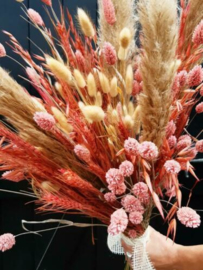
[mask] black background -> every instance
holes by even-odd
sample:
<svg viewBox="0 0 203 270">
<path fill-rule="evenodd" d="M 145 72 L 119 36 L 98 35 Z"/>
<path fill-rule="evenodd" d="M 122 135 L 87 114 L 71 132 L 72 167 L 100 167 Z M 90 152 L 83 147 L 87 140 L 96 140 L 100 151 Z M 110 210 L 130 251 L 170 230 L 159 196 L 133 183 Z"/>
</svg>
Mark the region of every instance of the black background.
<svg viewBox="0 0 203 270">
<path fill-rule="evenodd" d="M 42 237 L 34 235 L 27 235 L 17 238 L 17 244 L 12 250 L 0 255 L 0 270 L 104 270 L 109 270 L 113 269 L 120 270 L 124 270 L 124 257 L 111 254 L 107 247 L 106 242 L 107 235 L 105 228 L 84 229 L 71 227 L 64 229 L 58 229 L 54 236 L 54 231 L 43 233 Z M 16 235 L 22 232 L 21 220 L 41 220 L 49 218 L 62 218 L 62 215 L 36 214 L 34 203 L 28 197 L 6 193 L 0 191 L 0 234 L 10 232 Z M 19 16 L 24 14 L 21 9 L 21 5 L 14 0 L 0 0 L 0 29 L 11 32 L 30 53 L 39 53 L 35 47 L 28 39 L 32 40 L 45 51 L 48 51 L 45 42 L 38 32 Z M 186 245 L 203 244 L 203 227 L 196 229 L 187 229 L 178 224 L 176 242 Z M 85 8 L 89 13 L 96 24 L 97 18 L 97 5 L 96 0 L 61 0 L 60 3 L 64 6 L 68 7 L 71 14 L 75 15 L 77 6 Z M 36 94 L 25 81 L 18 76 L 25 76 L 25 71 L 15 63 L 7 58 L 0 60 L 0 65 L 10 71 L 13 77 L 17 79 L 19 83 L 23 85 L 33 94 Z M 203 209 L 203 183 L 200 182 L 195 190 L 190 205 L 196 209 Z M 42 4 L 40 0 L 24 0 L 25 7 L 30 7 L 40 12 L 46 24 L 51 25 Z M 16 191 L 29 189 L 25 180 L 19 184 L 11 183 L 6 181 L 0 180 L 0 189 L 4 189 Z M 197 135 L 202 127 L 202 116 L 197 116 L 190 127 L 190 130 L 193 136 Z M 152 225 L 160 231 L 166 233 L 166 227 L 163 222 L 159 217 L 152 218 Z M 187 178 L 183 173 L 180 180 L 184 185 L 190 187 L 195 181 L 191 178 Z M 91 222 L 91 220 L 80 217 L 68 216 L 63 217 L 66 219 L 81 222 Z M 197 174 L 202 180 L 203 176 L 202 163 L 195 164 Z M 29 226 L 30 230 L 35 230 L 47 228 L 51 226 L 40 225 L 36 226 Z M 57 0 L 52 0 L 56 13 L 59 14 L 59 4 Z M 188 191 L 183 188 L 183 204 L 185 204 L 188 196 Z M 8 40 L 3 33 L 0 33 L 0 42 L 4 44 Z M 20 61 L 21 61 L 7 46 L 6 48 L 9 55 Z M 40 262 L 45 251 L 52 237 L 53 239 L 41 263 Z M 94 236 L 95 244 L 92 243 L 92 235 Z M 94 220 L 95 224 L 98 221 Z"/>
</svg>

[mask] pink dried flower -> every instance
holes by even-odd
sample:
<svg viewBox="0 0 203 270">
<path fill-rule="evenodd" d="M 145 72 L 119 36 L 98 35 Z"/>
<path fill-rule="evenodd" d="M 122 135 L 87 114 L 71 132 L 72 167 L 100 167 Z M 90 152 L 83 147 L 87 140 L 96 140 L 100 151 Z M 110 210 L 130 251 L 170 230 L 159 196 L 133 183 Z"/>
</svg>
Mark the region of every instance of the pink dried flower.
<svg viewBox="0 0 203 270">
<path fill-rule="evenodd" d="M 185 135 L 184 135 L 180 137 L 178 141 L 177 146 L 176 148 L 178 152 L 182 151 L 182 150 L 191 146 L 192 141 L 190 137 L 191 136 Z"/>
<path fill-rule="evenodd" d="M 149 161 L 155 160 L 158 156 L 159 153 L 158 150 L 157 146 L 153 143 L 148 141 L 143 141 L 145 142 L 142 142 L 139 148 L 139 150 L 141 157 Z"/>
<path fill-rule="evenodd" d="M 142 91 L 142 87 L 141 87 L 140 83 L 139 83 L 135 80 L 134 79 L 133 85 L 132 96 L 136 96 L 137 95 Z"/>
<path fill-rule="evenodd" d="M 148 187 L 145 183 L 141 182 L 140 182 L 136 184 L 135 184 L 132 189 L 133 194 L 143 203 L 146 204 L 149 200 L 150 196 L 149 194 Z"/>
<path fill-rule="evenodd" d="M 90 163 L 91 157 L 90 151 L 84 146 L 79 144 L 78 144 L 74 147 L 74 151 L 77 156 L 82 160 L 88 163 L 89 161 Z"/>
<path fill-rule="evenodd" d="M 177 212 L 177 216 L 180 222 L 187 227 L 194 228 L 196 228 L 200 226 L 201 222 L 200 217 L 196 212 L 196 211 L 188 207 L 181 207 Z"/>
<path fill-rule="evenodd" d="M 128 161 L 124 161 L 124 163 L 123 161 L 119 167 L 119 169 L 121 173 L 124 177 L 128 177 L 132 175 L 134 171 L 134 164 L 133 166 L 132 162 Z"/>
<path fill-rule="evenodd" d="M 135 73 L 134 78 L 137 82 L 141 83 L 142 81 L 142 77 L 141 73 L 139 69 L 137 69 Z"/>
<path fill-rule="evenodd" d="M 115 48 L 113 47 L 111 43 L 107 42 L 104 43 L 103 51 L 106 62 L 110 65 L 115 65 L 115 64 L 117 61 L 117 57 Z"/>
<path fill-rule="evenodd" d="M 128 223 L 128 217 L 126 213 L 123 209 L 118 209 L 120 210 L 116 210 L 111 216 L 111 222 L 109 227 L 108 228 L 108 233 L 112 235 L 116 235 L 122 233 L 126 230 Z"/>
<path fill-rule="evenodd" d="M 51 7 L 52 5 L 52 1 L 50 0 L 41 0 L 42 2 Z"/>
<path fill-rule="evenodd" d="M 109 184 L 108 187 L 108 188 L 113 194 L 120 195 L 124 194 L 126 190 L 126 185 L 123 183 L 111 183 L 113 184 Z"/>
<path fill-rule="evenodd" d="M 196 107 L 196 112 L 199 114 L 203 112 L 203 102 L 199 103 Z"/>
<path fill-rule="evenodd" d="M 80 50 L 77 50 L 75 53 L 75 57 L 77 62 L 78 68 L 80 71 L 84 72 L 85 70 L 85 59 Z"/>
<path fill-rule="evenodd" d="M 184 71 L 181 71 L 177 74 L 179 83 L 179 85 L 181 88 L 184 87 L 187 81 L 187 73 L 188 75 L 187 71 L 183 70 Z"/>
<path fill-rule="evenodd" d="M 30 8 L 30 9 L 27 10 L 28 14 L 29 17 L 32 22 L 40 26 L 43 26 L 44 24 L 43 20 L 39 13 L 35 11 L 36 10 Z"/>
<path fill-rule="evenodd" d="M 15 240 L 15 236 L 13 234 L 7 233 L 0 236 L 0 251 L 4 252 L 11 249 L 14 246 L 16 242 Z"/>
<path fill-rule="evenodd" d="M 196 27 L 194 31 L 192 39 L 193 43 L 197 45 L 198 46 L 202 45 L 203 43 L 203 20 L 201 20 L 201 21 Z"/>
<path fill-rule="evenodd" d="M 172 87 L 173 95 L 175 96 L 179 93 L 180 89 L 180 87 L 179 78 L 177 74 L 174 79 L 174 81 Z"/>
<path fill-rule="evenodd" d="M 177 142 L 177 138 L 174 136 L 170 136 L 168 139 L 168 143 L 170 148 L 172 149 L 176 146 Z"/>
<path fill-rule="evenodd" d="M 28 67 L 26 68 L 26 72 L 28 76 L 31 81 L 35 86 L 39 86 L 40 84 L 39 77 L 38 73 L 32 68 Z"/>
<path fill-rule="evenodd" d="M 104 17 L 105 17 L 107 23 L 111 25 L 114 25 L 116 21 L 115 9 L 112 1 L 110 0 L 102 0 L 103 4 Z"/>
<path fill-rule="evenodd" d="M 165 162 L 164 166 L 167 173 L 172 174 L 177 174 L 179 173 L 181 169 L 180 165 L 177 161 L 173 160 L 169 160 Z"/>
<path fill-rule="evenodd" d="M 111 170 L 110 168 L 106 174 L 106 180 L 108 184 L 115 184 L 122 183 L 124 182 L 124 178 L 119 169 L 117 169 L 111 168 Z"/>
<path fill-rule="evenodd" d="M 172 121 L 171 121 L 167 124 L 166 131 L 166 137 L 168 138 L 174 134 L 176 130 L 176 126 L 174 122 Z"/>
<path fill-rule="evenodd" d="M 202 82 L 203 78 L 203 71 L 201 66 L 196 66 L 189 72 L 187 81 L 190 88 L 191 87 L 197 86 Z"/>
<path fill-rule="evenodd" d="M 129 230 L 128 234 L 131 239 L 135 239 L 137 236 L 137 232 L 134 230 Z"/>
<path fill-rule="evenodd" d="M 126 212 L 131 212 L 135 211 L 139 212 L 143 214 L 144 213 L 144 209 L 142 205 L 141 204 L 140 200 L 135 197 L 132 195 L 127 195 L 122 199 L 121 203 L 124 208 L 125 208 Z"/>
<path fill-rule="evenodd" d="M 141 213 L 136 211 L 132 212 L 129 214 L 129 220 L 133 223 L 131 224 L 137 225 L 141 224 L 142 220 L 143 222 L 143 217 Z"/>
<path fill-rule="evenodd" d="M 0 58 L 3 57 L 7 56 L 6 55 L 6 51 L 4 46 L 2 46 L 4 45 L 0 43 Z"/>
<path fill-rule="evenodd" d="M 116 201 L 116 197 L 115 194 L 114 194 L 110 192 L 109 192 L 105 194 L 104 197 L 107 202 L 112 203 Z"/>
<path fill-rule="evenodd" d="M 2 174 L 2 178 L 8 180 L 16 182 L 19 182 L 25 179 L 25 177 L 24 173 L 20 171 L 10 170 L 11 171 L 7 171 Z"/>
<path fill-rule="evenodd" d="M 136 139 L 132 138 L 127 138 L 129 139 L 125 140 L 124 144 L 124 148 L 126 152 L 127 153 L 131 155 L 135 155 L 135 156 L 139 155 L 139 149 L 140 145 L 138 141 Z"/>
<path fill-rule="evenodd" d="M 190 136 L 186 134 L 187 135 L 183 135 L 179 137 L 178 141 L 185 140 L 190 141 L 188 142 L 192 143 L 192 140 Z"/>
<path fill-rule="evenodd" d="M 40 128 L 46 131 L 51 131 L 55 125 L 56 123 L 54 117 L 50 114 L 46 112 L 36 112 L 34 115 L 33 120 L 34 118 L 34 120 Z"/>
<path fill-rule="evenodd" d="M 199 140 L 196 144 L 196 149 L 198 152 L 203 153 L 203 140 Z"/>
</svg>

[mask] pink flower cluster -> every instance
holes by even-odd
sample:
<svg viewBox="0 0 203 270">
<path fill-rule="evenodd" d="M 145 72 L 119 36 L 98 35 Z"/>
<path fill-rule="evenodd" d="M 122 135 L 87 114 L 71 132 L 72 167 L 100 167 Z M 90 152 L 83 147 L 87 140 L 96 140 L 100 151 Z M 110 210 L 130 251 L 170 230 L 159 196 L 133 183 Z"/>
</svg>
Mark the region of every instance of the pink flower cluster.
<svg viewBox="0 0 203 270">
<path fill-rule="evenodd" d="M 124 145 L 125 152 L 130 155 L 138 156 L 139 154 L 139 149 L 140 145 L 138 141 L 136 139 L 132 138 L 127 138 L 129 139 L 125 140 Z"/>
<path fill-rule="evenodd" d="M 103 51 L 105 58 L 106 62 L 110 65 L 115 65 L 115 64 L 117 61 L 117 57 L 115 48 L 113 47 L 111 43 L 107 42 L 104 43 Z"/>
<path fill-rule="evenodd" d="M 170 148 L 172 149 L 176 147 L 177 142 L 177 138 L 174 136 L 170 136 L 168 139 L 168 143 Z"/>
<path fill-rule="evenodd" d="M 167 161 L 166 161 L 164 165 L 165 169 L 168 174 L 177 174 L 179 173 L 181 169 L 180 165 L 177 161 L 173 160 L 169 160 Z"/>
<path fill-rule="evenodd" d="M 4 252 L 11 249 L 15 244 L 16 243 L 14 235 L 10 234 L 11 233 L 7 233 L 0 236 L 0 251 Z"/>
<path fill-rule="evenodd" d="M 188 74 L 187 82 L 189 86 L 190 87 L 194 87 L 199 85 L 203 80 L 203 70 L 201 66 L 195 66 Z"/>
<path fill-rule="evenodd" d="M 126 213 L 123 209 L 119 209 L 115 211 L 111 216 L 110 224 L 108 228 L 108 233 L 111 235 L 116 235 L 122 233 L 126 230 L 128 223 L 128 217 Z"/>
<path fill-rule="evenodd" d="M 140 152 L 141 157 L 149 161 L 153 161 L 157 158 L 159 153 L 158 150 L 157 146 L 154 143 L 146 141 L 140 144 L 139 152 Z"/>
<path fill-rule="evenodd" d="M 182 137 L 181 135 L 178 141 L 177 146 L 176 148 L 178 152 L 179 152 L 184 149 L 190 147 L 192 143 L 191 137 L 188 135 L 183 135 Z"/>
<path fill-rule="evenodd" d="M 144 183 L 142 182 L 138 182 L 140 183 L 135 184 L 132 189 L 133 194 L 139 199 L 141 203 L 146 204 L 148 203 L 150 198 L 148 186 Z"/>
<path fill-rule="evenodd" d="M 181 207 L 177 212 L 177 216 L 180 222 L 187 227 L 194 228 L 196 228 L 200 226 L 201 222 L 200 217 L 196 212 L 196 211 L 188 207 Z"/>
<path fill-rule="evenodd" d="M 117 169 L 111 168 L 106 174 L 106 182 L 107 180 L 109 190 L 114 194 L 119 195 L 123 194 L 126 190 L 126 186 L 124 182 L 124 177 L 120 171 L 121 170 Z"/>
<path fill-rule="evenodd" d="M 141 203 L 140 200 L 135 197 L 136 196 L 131 195 L 127 195 L 122 199 L 121 203 L 125 210 L 125 211 L 130 213 L 136 211 L 141 213 L 142 215 L 144 212 L 144 208 Z"/>
<path fill-rule="evenodd" d="M 46 131 L 51 131 L 54 127 L 56 123 L 54 117 L 50 114 L 46 112 L 36 112 L 34 115 L 33 120 L 34 118 L 34 120 L 40 128 Z"/>
<path fill-rule="evenodd" d="M 172 121 L 170 121 L 167 126 L 166 129 L 166 137 L 168 138 L 172 136 L 172 134 L 173 136 L 176 130 L 176 126 L 174 122 Z"/>
<path fill-rule="evenodd" d="M 197 26 L 194 31 L 193 35 L 192 40 L 195 45 L 199 46 L 203 44 L 203 20 L 201 20 L 201 21 Z"/>
</svg>

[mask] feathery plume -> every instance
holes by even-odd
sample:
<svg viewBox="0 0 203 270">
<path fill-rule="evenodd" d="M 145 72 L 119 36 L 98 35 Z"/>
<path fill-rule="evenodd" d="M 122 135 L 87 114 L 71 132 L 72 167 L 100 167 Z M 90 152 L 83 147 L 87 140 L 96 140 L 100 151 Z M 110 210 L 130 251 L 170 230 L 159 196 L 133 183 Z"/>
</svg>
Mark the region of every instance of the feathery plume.
<svg viewBox="0 0 203 270">
<path fill-rule="evenodd" d="M 93 38 L 95 35 L 95 31 L 92 23 L 89 17 L 83 9 L 79 8 L 78 9 L 77 11 L 79 23 L 84 35 L 88 37 L 89 37 Z"/>
</svg>

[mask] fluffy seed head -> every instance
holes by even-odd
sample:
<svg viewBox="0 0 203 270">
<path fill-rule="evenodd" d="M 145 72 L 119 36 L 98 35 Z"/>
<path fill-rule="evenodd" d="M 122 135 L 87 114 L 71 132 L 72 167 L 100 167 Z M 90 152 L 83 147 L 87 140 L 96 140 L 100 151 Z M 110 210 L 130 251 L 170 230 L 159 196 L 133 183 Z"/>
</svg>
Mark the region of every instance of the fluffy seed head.
<svg viewBox="0 0 203 270">
<path fill-rule="evenodd" d="M 168 139 L 168 143 L 170 148 L 172 149 L 176 146 L 177 142 L 177 138 L 174 136 L 170 136 Z"/>
<path fill-rule="evenodd" d="M 4 46 L 2 46 L 4 45 L 0 43 L 0 58 L 3 57 L 7 56 L 6 55 L 6 51 Z"/>
<path fill-rule="evenodd" d="M 110 84 L 108 79 L 105 74 L 104 74 L 101 72 L 99 72 L 99 79 L 101 86 L 103 92 L 107 94 L 108 93 L 110 92 Z"/>
<path fill-rule="evenodd" d="M 128 195 L 124 197 L 121 202 L 123 207 L 125 208 L 126 212 L 130 212 L 129 213 L 136 211 L 141 213 L 142 214 L 144 213 L 144 209 L 139 199 L 132 195 Z"/>
<path fill-rule="evenodd" d="M 180 222 L 187 227 L 194 228 L 196 228 L 200 226 L 201 222 L 200 216 L 196 213 L 196 211 L 188 207 L 181 207 L 177 212 L 177 216 Z"/>
<path fill-rule="evenodd" d="M 79 144 L 78 144 L 74 147 L 74 151 L 77 156 L 82 160 L 88 163 L 91 159 L 91 155 L 89 150 L 84 146 Z"/>
<path fill-rule="evenodd" d="M 119 60 L 124 61 L 126 60 L 127 56 L 128 50 L 123 48 L 122 46 L 119 47 L 118 56 Z"/>
<path fill-rule="evenodd" d="M 118 183 L 114 184 L 115 183 L 108 185 L 108 189 L 114 194 L 117 195 L 121 195 L 125 193 L 126 192 L 126 188 L 127 188 L 125 184 L 126 183 Z"/>
<path fill-rule="evenodd" d="M 54 117 L 50 114 L 46 112 L 36 112 L 34 115 L 33 120 L 34 118 L 34 120 L 40 128 L 46 131 L 51 131 L 55 125 L 56 123 Z"/>
<path fill-rule="evenodd" d="M 56 78 L 65 82 L 70 83 L 72 78 L 72 76 L 71 72 L 67 66 L 66 66 L 62 63 L 53 58 L 49 57 L 46 57 L 46 62 L 49 68 Z"/>
<path fill-rule="evenodd" d="M 164 165 L 165 169 L 168 174 L 177 174 L 181 171 L 181 167 L 179 163 L 177 161 L 173 160 L 169 160 L 167 161 L 166 161 Z"/>
<path fill-rule="evenodd" d="M 115 97 L 118 95 L 118 81 L 116 77 L 114 76 L 111 81 L 110 86 L 110 96 L 114 98 Z"/>
<path fill-rule="evenodd" d="M 124 163 L 123 161 L 119 167 L 120 172 L 121 172 L 124 177 L 128 177 L 132 175 L 134 171 L 134 164 L 133 166 L 132 162 L 128 161 L 124 161 Z"/>
<path fill-rule="evenodd" d="M 126 82 L 126 92 L 128 95 L 132 94 L 133 86 L 133 70 L 132 65 L 128 65 L 126 73 L 125 84 Z"/>
<path fill-rule="evenodd" d="M 97 89 L 95 79 L 92 73 L 89 73 L 88 77 L 87 75 L 87 87 L 88 93 L 90 97 L 95 97 L 97 92 Z"/>
<path fill-rule="evenodd" d="M 166 137 L 168 138 L 174 134 L 176 130 L 176 126 L 174 122 L 172 121 L 171 121 L 167 124 L 166 131 Z"/>
<path fill-rule="evenodd" d="M 106 174 L 106 180 L 108 184 L 120 184 L 124 182 L 124 177 L 120 171 L 119 169 L 111 168 L 111 170 L 110 168 Z"/>
<path fill-rule="evenodd" d="M 113 4 L 112 0 L 102 0 L 103 8 L 104 16 L 107 23 L 111 25 L 114 25 L 116 21 L 115 9 Z"/>
<path fill-rule="evenodd" d="M 120 210 L 116 210 L 111 216 L 111 222 L 109 227 L 108 228 L 108 233 L 111 235 L 116 235 L 121 233 L 124 232 L 127 227 L 128 223 L 128 217 L 126 213 L 123 209 L 118 209 Z"/>
<path fill-rule="evenodd" d="M 68 133 L 72 132 L 73 129 L 71 125 L 67 122 L 67 118 L 65 116 L 60 110 L 55 107 L 51 107 L 51 109 L 55 118 L 57 121 L 61 129 L 62 129 L 66 132 Z"/>
<path fill-rule="evenodd" d="M 135 155 L 135 156 L 139 155 L 139 149 L 140 145 L 138 141 L 136 139 L 132 138 L 127 138 L 129 139 L 125 140 L 124 144 L 124 148 L 126 152 L 127 153 L 131 155 Z"/>
<path fill-rule="evenodd" d="M 148 186 L 144 183 L 142 182 L 138 182 L 140 183 L 135 184 L 132 189 L 133 194 L 143 203 L 146 204 L 149 202 L 150 197 L 148 189 Z"/>
<path fill-rule="evenodd" d="M 154 143 L 146 141 L 144 143 L 143 141 L 140 145 L 139 151 L 141 156 L 145 159 L 149 161 L 155 160 L 158 156 L 159 153 L 158 150 L 157 146 Z"/>
<path fill-rule="evenodd" d="M 188 82 L 189 87 L 194 87 L 199 85 L 203 80 L 203 70 L 201 66 L 195 66 L 188 74 L 187 82 Z"/>
<path fill-rule="evenodd" d="M 114 194 L 110 192 L 109 192 L 105 194 L 104 197 L 107 202 L 112 203 L 116 201 L 116 197 L 115 194 Z"/>
<path fill-rule="evenodd" d="M 130 43 L 132 37 L 131 32 L 129 28 L 125 27 L 120 33 L 120 37 L 119 38 L 121 47 L 125 49 L 127 49 L 129 47 Z"/>
<path fill-rule="evenodd" d="M 143 217 L 141 213 L 136 211 L 132 212 L 129 214 L 129 220 L 133 223 L 131 224 L 137 225 L 141 224 L 142 220 L 143 222 Z"/>
<path fill-rule="evenodd" d="M 106 62 L 110 65 L 115 65 L 115 64 L 117 61 L 117 57 L 115 48 L 113 47 L 111 43 L 107 42 L 104 43 L 103 51 Z"/>
<path fill-rule="evenodd" d="M 203 44 L 203 20 L 201 20 L 201 21 L 196 27 L 193 34 L 192 40 L 195 45 L 199 46 Z"/>
<path fill-rule="evenodd" d="M 0 251 L 4 252 L 11 249 L 14 246 L 16 242 L 15 240 L 15 236 L 13 234 L 7 233 L 0 236 Z"/>
<path fill-rule="evenodd" d="M 75 56 L 79 70 L 83 72 L 85 71 L 85 59 L 80 50 L 76 50 L 75 55 Z"/>
<path fill-rule="evenodd" d="M 76 81 L 78 87 L 80 88 L 84 88 L 86 85 L 86 83 L 83 76 L 79 70 L 75 69 L 74 72 L 74 77 Z"/>
<path fill-rule="evenodd" d="M 44 24 L 43 20 L 39 13 L 34 10 L 30 8 L 30 9 L 27 10 L 28 14 L 29 17 L 31 21 L 35 24 L 40 25 L 38 26 L 43 26 Z"/>
<path fill-rule="evenodd" d="M 103 121 L 105 116 L 105 114 L 102 108 L 98 106 L 94 105 L 90 106 L 92 105 L 85 106 L 82 102 L 79 102 L 79 106 L 87 121 L 90 123 Z"/>
<path fill-rule="evenodd" d="M 89 17 L 83 9 L 79 8 L 78 9 L 77 11 L 79 23 L 84 35 L 88 37 L 89 37 L 93 38 L 95 35 L 95 31 L 92 23 Z"/>
</svg>

